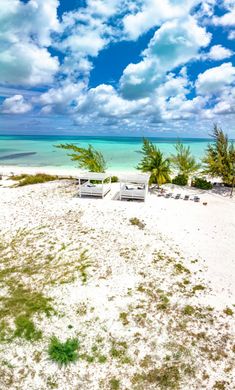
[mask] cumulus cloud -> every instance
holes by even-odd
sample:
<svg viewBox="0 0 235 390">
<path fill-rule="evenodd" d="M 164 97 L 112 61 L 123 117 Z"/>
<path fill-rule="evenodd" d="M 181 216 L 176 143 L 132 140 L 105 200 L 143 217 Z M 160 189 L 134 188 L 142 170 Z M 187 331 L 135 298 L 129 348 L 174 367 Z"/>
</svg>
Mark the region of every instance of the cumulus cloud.
<svg viewBox="0 0 235 390">
<path fill-rule="evenodd" d="M 177 18 L 181 18 L 189 14 L 190 9 L 201 1 L 194 0 L 181 0 L 177 1 L 171 0 L 145 0 L 140 2 L 139 3 L 139 7 L 133 10 L 133 13 L 126 15 L 123 20 L 124 30 L 128 38 L 132 39 L 136 39 L 142 34 L 147 31 L 151 28 L 159 25 L 168 20 Z"/>
<path fill-rule="evenodd" d="M 47 113 L 55 112 L 61 114 L 67 112 L 75 102 L 78 97 L 86 86 L 84 82 L 73 83 L 66 79 L 58 88 L 52 88 L 43 94 L 38 98 L 34 100 L 39 103 L 43 106 L 42 108 L 42 112 Z"/>
<path fill-rule="evenodd" d="M 52 57 L 47 48 L 51 43 L 51 33 L 59 30 L 59 23 L 57 19 L 57 14 L 58 0 L 52 0 L 48 3 L 43 0 L 31 0 L 26 3 L 16 0 L 2 0 L 0 11 L 0 82 L 4 84 L 33 85 L 50 83 L 53 79 L 54 74 L 58 71 L 59 64 L 57 57 Z"/>
<path fill-rule="evenodd" d="M 215 45 L 211 47 L 209 52 L 203 57 L 209 59 L 216 61 L 219 60 L 222 60 L 226 58 L 230 58 L 234 53 L 230 49 L 226 48 L 221 45 Z"/>
<path fill-rule="evenodd" d="M 204 95 L 208 95 L 217 93 L 223 91 L 224 87 L 233 83 L 235 79 L 235 67 L 233 67 L 231 62 L 225 63 L 219 66 L 208 69 L 204 72 L 199 74 L 196 83 L 196 88 L 198 93 Z"/>
<path fill-rule="evenodd" d="M 23 96 L 21 95 L 14 95 L 14 96 L 7 98 L 4 100 L 0 108 L 0 111 L 5 114 L 23 114 L 28 112 L 32 109 L 32 105 L 30 103 L 26 102 Z"/>
<path fill-rule="evenodd" d="M 235 6 L 234 2 L 229 2 L 231 3 L 227 4 L 227 8 L 229 9 L 229 12 L 227 12 L 223 15 L 219 17 L 218 16 L 214 16 L 213 21 L 214 24 L 218 26 L 218 25 L 223 26 L 235 26 Z"/>
<path fill-rule="evenodd" d="M 137 114 L 139 112 L 145 107 L 149 99 L 143 99 L 138 102 L 134 102 L 128 101 L 120 97 L 115 89 L 111 85 L 102 84 L 95 88 L 90 89 L 87 93 L 81 96 L 77 100 L 77 106 L 76 113 L 81 117 L 89 119 L 92 117 L 98 117 L 103 119 L 118 118 L 122 119 L 127 118 L 131 115 Z"/>
<path fill-rule="evenodd" d="M 153 37 L 150 41 L 147 48 L 143 53 L 143 59 L 140 63 L 134 64 L 129 64 L 124 71 L 120 82 L 120 86 L 123 96 L 132 99 L 144 97 L 157 87 L 164 79 L 165 73 L 180 65 L 184 64 L 197 56 L 199 49 L 208 45 L 210 41 L 210 34 L 206 32 L 205 28 L 199 26 L 194 18 L 190 17 L 184 21 L 178 19 L 164 23 L 155 33 Z"/>
</svg>

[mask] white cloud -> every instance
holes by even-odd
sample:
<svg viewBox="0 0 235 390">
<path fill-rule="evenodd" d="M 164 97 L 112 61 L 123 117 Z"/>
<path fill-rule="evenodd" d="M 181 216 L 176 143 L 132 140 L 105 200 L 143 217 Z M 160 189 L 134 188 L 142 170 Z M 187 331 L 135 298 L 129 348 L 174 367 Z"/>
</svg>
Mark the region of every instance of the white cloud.
<svg viewBox="0 0 235 390">
<path fill-rule="evenodd" d="M 7 98 L 3 101 L 1 108 L 0 106 L 0 110 L 2 113 L 9 114 L 23 114 L 28 112 L 32 109 L 32 105 L 29 103 L 27 103 L 22 95 L 14 95 L 13 97 Z"/>
<path fill-rule="evenodd" d="M 209 52 L 209 53 L 206 54 L 205 57 L 206 58 L 216 61 L 218 60 L 222 60 L 226 58 L 230 58 L 233 54 L 233 53 L 230 49 L 226 48 L 221 45 L 215 45 L 213 46 L 212 46 Z"/>
<path fill-rule="evenodd" d="M 228 85 L 230 85 L 234 82 L 235 78 L 235 67 L 233 67 L 231 62 L 225 63 L 219 66 L 208 69 L 204 73 L 200 73 L 196 82 L 196 88 L 198 93 L 204 95 L 208 95 L 220 92 Z"/>
<path fill-rule="evenodd" d="M 235 30 L 231 30 L 228 35 L 228 39 L 233 40 L 235 40 Z"/>
<path fill-rule="evenodd" d="M 214 24 L 218 26 L 218 25 L 226 27 L 227 26 L 235 26 L 235 6 L 233 2 L 233 8 L 230 8 L 230 11 L 226 13 L 222 16 L 218 17 L 219 16 L 214 16 L 213 21 Z"/>
<path fill-rule="evenodd" d="M 83 82 L 74 83 L 67 80 L 61 84 L 58 88 L 52 88 L 47 91 L 41 95 L 38 99 L 34 101 L 40 103 L 43 107 L 41 112 L 47 113 L 52 112 L 63 113 L 69 110 L 71 105 L 75 104 L 76 100 L 82 92 L 85 87 L 85 83 Z"/>
<path fill-rule="evenodd" d="M 126 32 L 128 38 L 132 39 L 136 39 L 142 34 L 147 31 L 151 28 L 159 25 L 166 21 L 177 18 L 181 18 L 188 15 L 191 8 L 201 1 L 194 0 L 181 0 L 177 1 L 171 0 L 145 0 L 140 2 L 139 3 L 139 7 L 136 8 L 133 13 L 126 15 L 123 20 L 124 28 L 124 32 Z"/>
<path fill-rule="evenodd" d="M 179 19 L 164 23 L 155 33 L 153 37 L 150 41 L 147 48 L 143 53 L 143 60 L 136 64 L 129 64 L 124 71 L 120 83 L 120 87 L 124 97 L 132 99 L 146 96 L 158 86 L 164 79 L 166 73 L 178 66 L 186 63 L 192 59 L 197 57 L 199 49 L 208 45 L 210 41 L 210 34 L 206 32 L 205 28 L 200 27 L 192 17 L 190 17 L 184 21 Z"/>
<path fill-rule="evenodd" d="M 0 58 L 0 83 L 5 84 L 15 85 L 34 86 L 40 84 L 52 83 L 54 74 L 59 70 L 59 64 L 57 58 L 51 56 L 46 48 L 41 48 L 30 43 L 24 43 L 18 42 L 1 51 Z"/>
<path fill-rule="evenodd" d="M 59 30 L 59 23 L 57 19 L 57 14 L 58 0 L 52 0 L 48 3 L 43 0 L 31 0 L 26 3 L 16 0 L 1 0 L 0 17 L 0 82 L 4 84 L 27 85 L 33 85 L 50 83 L 53 79 L 54 74 L 58 71 L 59 65 L 57 57 L 52 57 L 47 48 L 51 43 L 51 33 Z"/>
</svg>

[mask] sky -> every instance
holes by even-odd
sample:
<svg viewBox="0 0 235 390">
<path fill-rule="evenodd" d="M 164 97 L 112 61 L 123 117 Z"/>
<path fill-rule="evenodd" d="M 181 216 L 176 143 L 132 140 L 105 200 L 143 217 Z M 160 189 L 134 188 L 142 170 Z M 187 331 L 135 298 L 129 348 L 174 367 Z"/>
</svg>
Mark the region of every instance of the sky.
<svg viewBox="0 0 235 390">
<path fill-rule="evenodd" d="M 0 0 L 0 134 L 55 134 L 102 135 L 207 137 L 211 132 L 214 123 L 219 124 L 231 138 L 235 138 L 235 0 L 49 0 Z"/>
</svg>

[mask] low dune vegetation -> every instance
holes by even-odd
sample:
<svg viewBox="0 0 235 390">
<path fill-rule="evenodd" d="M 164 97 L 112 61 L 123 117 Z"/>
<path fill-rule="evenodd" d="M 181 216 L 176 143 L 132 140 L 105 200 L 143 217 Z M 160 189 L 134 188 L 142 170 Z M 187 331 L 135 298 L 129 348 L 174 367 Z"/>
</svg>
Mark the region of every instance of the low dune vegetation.
<svg viewBox="0 0 235 390">
<path fill-rule="evenodd" d="M 133 390 L 146 389 L 215 389 L 220 388 L 231 389 L 233 385 L 234 345 L 233 335 L 234 307 L 228 303 L 220 308 L 210 303 L 210 287 L 203 277 L 204 266 L 202 261 L 188 256 L 156 228 L 154 219 L 149 219 L 132 209 L 132 217 L 129 212 L 130 205 L 121 203 L 119 208 L 113 207 L 110 219 L 110 209 L 99 206 L 95 203 L 71 203 L 71 196 L 76 189 L 73 182 L 59 184 L 55 182 L 41 188 L 36 199 L 32 197 L 33 187 L 24 188 L 24 196 L 17 198 L 23 189 L 8 190 L 19 200 L 8 212 L 7 226 L 0 220 L 2 228 L 0 250 L 1 261 L 0 268 L 0 386 L 2 390 L 23 388 L 38 389 L 39 383 L 41 388 L 52 389 L 129 389 Z M 7 227 L 14 219 L 14 228 Z M 24 204 L 25 214 L 20 213 Z"/>
</svg>

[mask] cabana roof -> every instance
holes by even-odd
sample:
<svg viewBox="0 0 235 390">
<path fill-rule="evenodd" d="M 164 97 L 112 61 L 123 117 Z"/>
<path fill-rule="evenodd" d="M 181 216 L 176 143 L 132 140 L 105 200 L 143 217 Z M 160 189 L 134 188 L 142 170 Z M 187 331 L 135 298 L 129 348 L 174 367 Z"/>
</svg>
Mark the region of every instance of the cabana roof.
<svg viewBox="0 0 235 390">
<path fill-rule="evenodd" d="M 109 173 L 104 173 L 88 172 L 83 172 L 77 177 L 81 180 L 92 180 L 103 181 L 111 176 Z"/>
<path fill-rule="evenodd" d="M 144 184 L 148 184 L 150 176 L 149 174 L 128 174 L 126 175 L 122 175 L 119 177 L 120 181 L 120 182 L 125 183 L 129 183 Z"/>
</svg>

